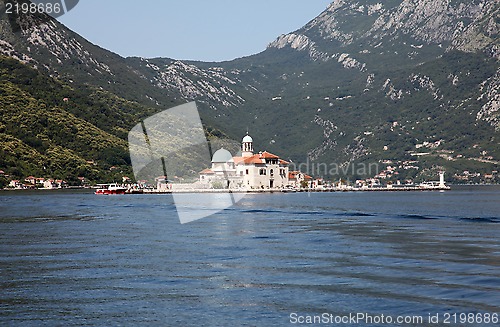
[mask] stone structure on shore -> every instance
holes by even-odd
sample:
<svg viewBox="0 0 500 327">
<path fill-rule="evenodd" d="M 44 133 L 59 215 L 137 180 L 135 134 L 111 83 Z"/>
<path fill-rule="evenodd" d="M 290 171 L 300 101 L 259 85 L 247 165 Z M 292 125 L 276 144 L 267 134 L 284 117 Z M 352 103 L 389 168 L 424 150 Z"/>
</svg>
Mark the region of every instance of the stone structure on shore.
<svg viewBox="0 0 500 327">
<path fill-rule="evenodd" d="M 278 156 L 266 151 L 254 153 L 253 140 L 251 136 L 247 134 L 243 139 L 241 146 L 241 156 L 233 156 L 228 150 L 221 148 L 214 153 L 212 160 L 212 167 L 204 170 L 199 175 L 199 180 L 201 184 L 210 185 L 214 188 L 247 189 L 270 189 L 283 188 L 289 185 L 289 163 Z"/>
</svg>

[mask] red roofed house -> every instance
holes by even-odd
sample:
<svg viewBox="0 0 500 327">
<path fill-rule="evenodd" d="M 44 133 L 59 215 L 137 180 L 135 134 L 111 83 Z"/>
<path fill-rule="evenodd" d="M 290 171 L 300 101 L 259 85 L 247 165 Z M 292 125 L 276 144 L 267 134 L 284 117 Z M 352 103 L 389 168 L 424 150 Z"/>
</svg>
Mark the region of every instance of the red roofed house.
<svg viewBox="0 0 500 327">
<path fill-rule="evenodd" d="M 255 154 L 253 152 L 253 139 L 247 134 L 243 139 L 241 148 L 242 152 L 241 156 L 233 157 L 230 152 L 222 148 L 215 152 L 213 156 L 211 169 L 206 169 L 200 173 L 200 182 L 205 183 L 222 183 L 223 188 L 229 188 L 234 189 L 238 188 L 249 189 L 264 189 L 283 188 L 289 184 L 288 173 L 289 167 L 289 163 L 279 158 L 278 156 L 266 151 Z"/>
<path fill-rule="evenodd" d="M 308 183 L 307 187 L 312 187 L 311 182 L 312 184 L 312 177 L 299 171 L 291 171 L 293 172 L 289 172 L 289 184 L 296 188 L 298 188 L 302 187 L 302 182 L 306 182 Z"/>
<path fill-rule="evenodd" d="M 36 177 L 32 176 L 30 176 L 24 179 L 26 180 L 23 180 L 27 183 L 34 185 L 36 184 Z"/>
</svg>

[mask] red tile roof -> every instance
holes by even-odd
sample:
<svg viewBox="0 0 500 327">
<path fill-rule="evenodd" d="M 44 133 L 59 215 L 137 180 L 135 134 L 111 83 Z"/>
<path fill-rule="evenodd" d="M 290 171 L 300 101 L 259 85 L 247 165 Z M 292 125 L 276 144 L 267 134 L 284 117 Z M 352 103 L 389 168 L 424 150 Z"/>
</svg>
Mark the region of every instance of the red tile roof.
<svg viewBox="0 0 500 327">
<path fill-rule="evenodd" d="M 254 155 L 254 156 L 246 158 L 245 157 L 244 163 L 247 164 L 262 164 L 262 160 L 260 159 L 259 155 Z"/>
<path fill-rule="evenodd" d="M 234 162 L 236 165 L 241 164 L 262 164 L 262 161 L 259 154 L 257 154 L 250 157 L 233 157 Z"/>
<path fill-rule="evenodd" d="M 237 165 L 240 163 L 244 162 L 245 158 L 243 157 L 233 157 L 233 160 L 236 166 Z"/>
<path fill-rule="evenodd" d="M 260 157 L 266 159 L 279 159 L 279 157 L 278 156 L 273 154 L 266 151 L 265 151 L 261 153 L 260 152 Z"/>
<path fill-rule="evenodd" d="M 200 174 L 215 174 L 214 171 L 213 171 L 210 169 L 206 169 L 202 171 L 201 170 Z"/>
<path fill-rule="evenodd" d="M 283 165 L 287 165 L 290 163 L 289 162 L 282 160 L 276 155 L 273 154 L 266 151 L 263 152 L 249 157 L 233 157 L 233 160 L 236 165 L 243 164 L 263 164 L 262 159 L 278 159 L 280 164 Z"/>
<path fill-rule="evenodd" d="M 302 172 L 299 171 L 293 171 L 289 172 L 289 179 L 295 179 L 298 177 L 296 176 Z M 311 180 L 312 178 L 312 177 L 306 174 L 302 174 L 304 175 L 304 180 Z"/>
</svg>

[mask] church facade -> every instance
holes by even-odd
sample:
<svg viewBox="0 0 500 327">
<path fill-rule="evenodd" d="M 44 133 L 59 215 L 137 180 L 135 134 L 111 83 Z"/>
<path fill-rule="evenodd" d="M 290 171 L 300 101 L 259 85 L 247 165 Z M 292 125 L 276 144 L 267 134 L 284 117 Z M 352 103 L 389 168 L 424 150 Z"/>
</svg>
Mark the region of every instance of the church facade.
<svg viewBox="0 0 500 327">
<path fill-rule="evenodd" d="M 243 189 L 277 189 L 286 187 L 289 183 L 289 163 L 278 156 L 267 151 L 254 153 L 253 140 L 251 136 L 247 134 L 242 140 L 241 149 L 241 156 L 232 156 L 230 152 L 222 148 L 215 152 L 212 159 L 212 167 L 204 170 L 200 173 L 200 183 L 206 186 L 216 188 Z"/>
</svg>

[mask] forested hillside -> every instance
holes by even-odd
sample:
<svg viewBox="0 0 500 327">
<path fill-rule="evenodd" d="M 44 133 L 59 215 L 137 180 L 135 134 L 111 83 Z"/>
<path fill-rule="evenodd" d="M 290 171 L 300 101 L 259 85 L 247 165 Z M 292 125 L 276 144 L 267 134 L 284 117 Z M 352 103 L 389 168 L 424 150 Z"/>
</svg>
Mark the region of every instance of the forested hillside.
<svg viewBox="0 0 500 327">
<path fill-rule="evenodd" d="M 77 177 L 85 177 L 91 181 L 120 179 L 124 175 L 130 174 L 129 159 L 126 138 L 129 128 L 137 119 L 135 114 L 141 106 L 92 87 L 75 89 L 51 78 L 45 76 L 39 72 L 13 59 L 0 56 L 0 169 L 12 177 L 24 177 L 31 175 L 48 178 L 64 179 L 72 185 L 80 182 Z M 148 108 L 141 108 L 144 114 L 148 113 Z"/>
</svg>

